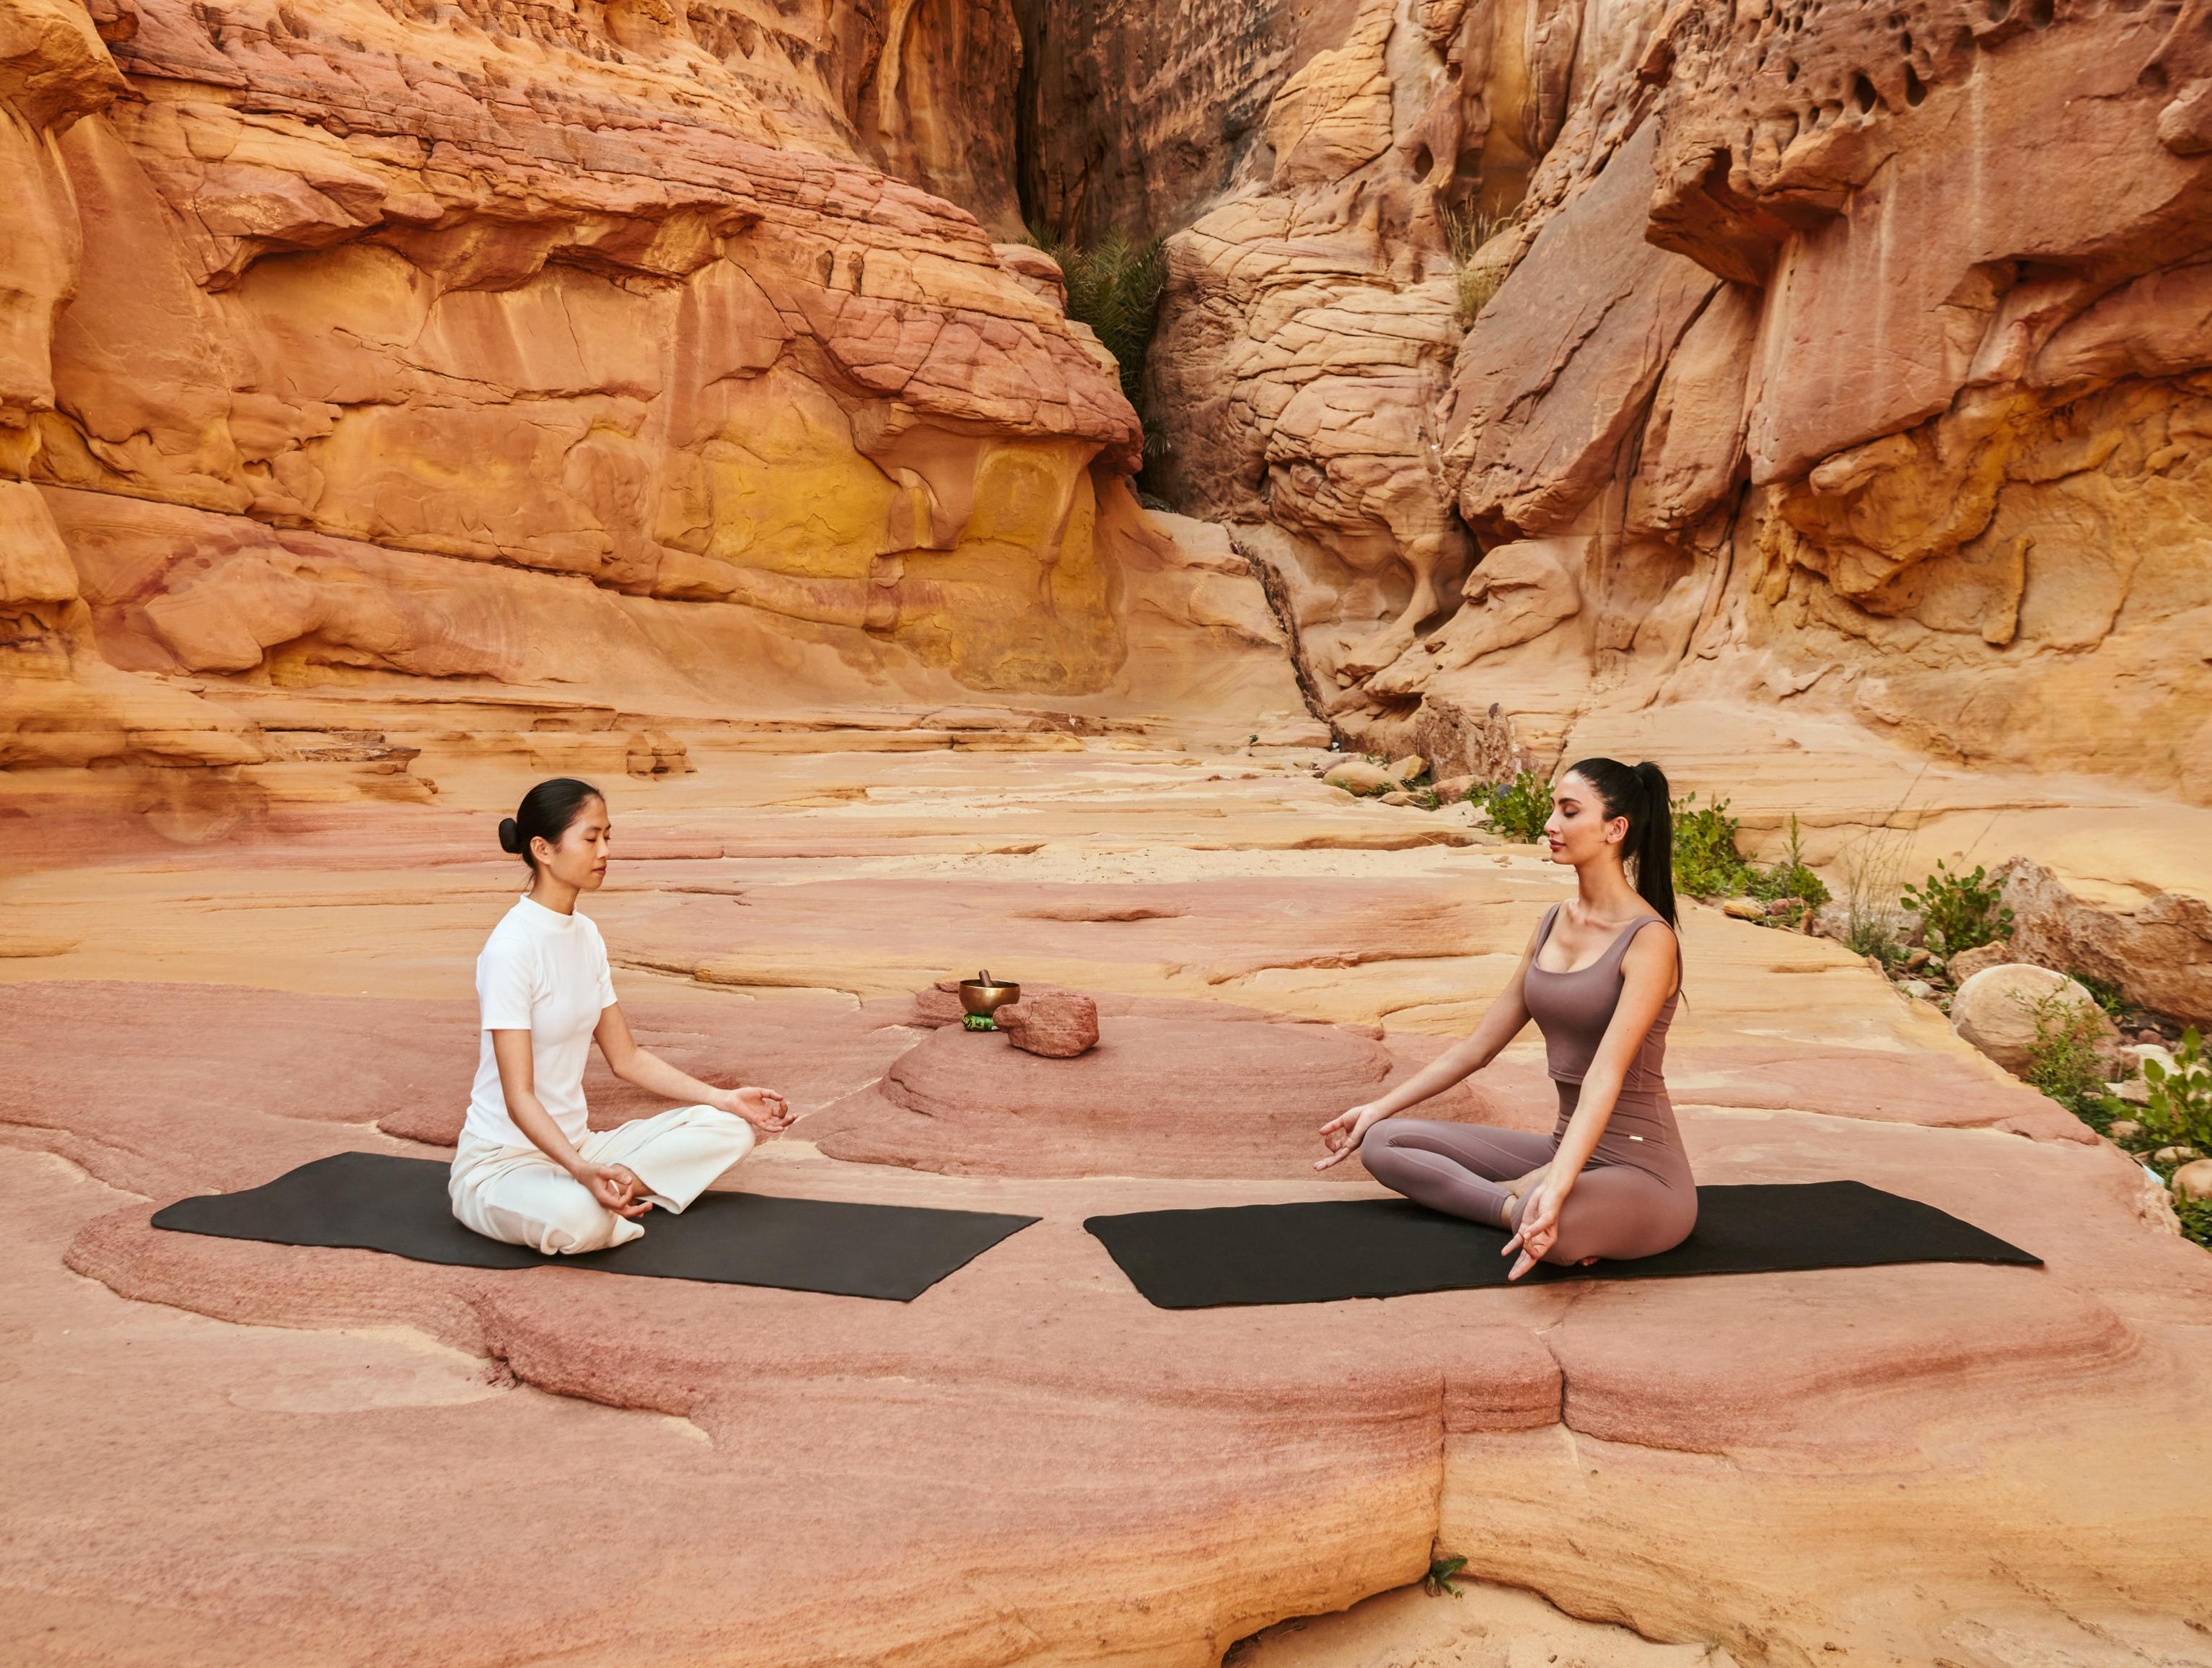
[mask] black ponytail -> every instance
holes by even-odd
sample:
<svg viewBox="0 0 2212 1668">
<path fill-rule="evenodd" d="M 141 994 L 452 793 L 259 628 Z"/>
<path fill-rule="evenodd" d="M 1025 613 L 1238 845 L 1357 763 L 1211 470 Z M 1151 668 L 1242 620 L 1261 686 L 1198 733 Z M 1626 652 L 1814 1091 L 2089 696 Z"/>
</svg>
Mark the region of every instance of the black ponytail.
<svg viewBox="0 0 2212 1668">
<path fill-rule="evenodd" d="M 595 787 L 580 779 L 562 778 L 542 781 L 526 794 L 514 816 L 501 819 L 497 834 L 502 851 L 522 857 L 534 874 L 538 865 L 530 848 L 532 839 L 540 838 L 556 845 L 590 802 L 605 798 Z"/>
<path fill-rule="evenodd" d="M 1624 816 L 1629 822 L 1621 852 L 1635 889 L 1653 911 L 1673 929 L 1680 925 L 1671 868 L 1673 845 L 1669 785 L 1658 765 L 1646 760 L 1631 767 L 1608 758 L 1585 759 L 1571 767 L 1571 772 L 1592 785 L 1609 817 Z"/>
</svg>

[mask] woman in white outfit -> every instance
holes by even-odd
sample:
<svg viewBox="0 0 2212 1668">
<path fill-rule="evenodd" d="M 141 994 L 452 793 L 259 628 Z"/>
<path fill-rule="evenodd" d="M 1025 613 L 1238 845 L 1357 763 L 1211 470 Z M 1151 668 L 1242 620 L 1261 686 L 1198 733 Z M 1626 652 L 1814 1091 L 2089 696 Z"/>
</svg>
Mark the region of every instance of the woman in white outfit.
<svg viewBox="0 0 2212 1668">
<path fill-rule="evenodd" d="M 456 1219 L 479 1234 L 550 1253 L 585 1253 L 641 1237 L 640 1219 L 652 1205 L 678 1213 L 754 1146 L 756 1129 L 774 1133 L 788 1126 L 792 1116 L 784 1097 L 763 1088 L 716 1089 L 688 1076 L 635 1044 L 614 993 L 604 943 L 594 923 L 574 908 L 579 895 L 604 883 L 611 829 L 605 798 L 583 781 L 558 778 L 537 785 L 499 829 L 502 848 L 524 858 L 532 874 L 529 889 L 494 930 L 476 965 L 483 1039 L 472 1096 L 450 1176 L 449 1194 Z M 589 1131 L 581 1077 L 594 1040 L 616 1075 L 652 1093 L 696 1103 L 599 1132 Z"/>
</svg>

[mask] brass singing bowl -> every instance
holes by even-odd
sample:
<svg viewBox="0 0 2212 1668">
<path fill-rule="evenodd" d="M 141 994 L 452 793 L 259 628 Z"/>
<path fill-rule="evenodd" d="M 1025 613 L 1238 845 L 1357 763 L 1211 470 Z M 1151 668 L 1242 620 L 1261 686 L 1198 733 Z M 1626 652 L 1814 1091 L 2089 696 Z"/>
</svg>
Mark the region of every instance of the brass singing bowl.
<svg viewBox="0 0 2212 1668">
<path fill-rule="evenodd" d="M 959 986 L 959 997 L 963 1009 L 968 1015 L 980 1017 L 988 1016 L 998 1007 L 1019 1000 L 1020 986 L 1018 983 L 994 981 L 985 978 L 962 980 Z"/>
</svg>

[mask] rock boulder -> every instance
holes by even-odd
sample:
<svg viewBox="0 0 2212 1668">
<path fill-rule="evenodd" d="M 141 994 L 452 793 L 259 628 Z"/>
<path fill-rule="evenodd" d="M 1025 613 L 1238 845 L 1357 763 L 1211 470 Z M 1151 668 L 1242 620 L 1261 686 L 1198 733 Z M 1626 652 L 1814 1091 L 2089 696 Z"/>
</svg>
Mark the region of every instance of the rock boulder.
<svg viewBox="0 0 2212 1668">
<path fill-rule="evenodd" d="M 1962 985 L 1974 975 L 1989 968 L 2018 961 L 2019 957 L 2008 943 L 1993 943 L 1966 949 L 1949 957 L 1945 967 L 1954 985 Z"/>
<path fill-rule="evenodd" d="M 1324 782 L 1351 793 L 1364 795 L 1383 792 L 1400 785 L 1399 780 L 1387 769 L 1363 758 L 1350 758 L 1333 766 L 1323 776 Z"/>
<path fill-rule="evenodd" d="M 1069 1058 L 1080 1055 L 1097 1044 L 1100 1034 L 1097 1005 L 1091 997 L 1071 992 L 1054 992 L 1025 997 L 1024 1000 L 1000 1007 L 994 1015 L 996 1024 L 1014 1046 L 1030 1053 L 1052 1058 Z"/>
<path fill-rule="evenodd" d="M 1955 1033 L 2006 1069 L 2019 1074 L 2028 1067 L 2035 1042 L 2039 1007 L 2057 998 L 2058 1006 L 2083 1009 L 2094 1016 L 2094 1030 L 2100 1042 L 2109 1045 L 2117 1041 L 2117 1030 L 2097 1008 L 2088 991 L 2075 980 L 2051 970 L 2026 963 L 2006 963 L 1984 969 L 1960 984 L 1953 999 L 1951 1019 Z"/>
<path fill-rule="evenodd" d="M 2212 903 L 2179 889 L 2130 900 L 2119 907 L 2071 889 L 2052 870 L 2026 857 L 2014 857 L 1993 873 L 2017 922 L 2014 942 L 2024 955 L 2080 969 L 2113 982 L 2134 999 L 2154 1010 L 2200 1022 L 2212 1021 Z"/>
</svg>

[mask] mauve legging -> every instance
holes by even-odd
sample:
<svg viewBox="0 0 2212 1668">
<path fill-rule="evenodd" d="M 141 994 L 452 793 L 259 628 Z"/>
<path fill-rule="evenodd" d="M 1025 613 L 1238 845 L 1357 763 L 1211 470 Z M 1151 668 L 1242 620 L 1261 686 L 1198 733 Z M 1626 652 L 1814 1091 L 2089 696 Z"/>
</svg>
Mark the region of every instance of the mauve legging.
<svg viewBox="0 0 2212 1668">
<path fill-rule="evenodd" d="M 1361 1161 L 1378 1182 L 1430 1209 L 1492 1226 L 1516 1227 L 1522 1199 L 1508 1212 L 1504 1181 L 1515 1180 L 1552 1161 L 1557 1137 L 1441 1121 L 1393 1118 L 1372 1125 L 1362 1141 Z M 1696 1192 L 1685 1156 L 1674 1144 L 1638 1140 L 1647 1149 L 1607 1162 L 1602 1148 L 1616 1143 L 1611 1131 L 1580 1174 L 1561 1214 L 1557 1239 L 1544 1260 L 1566 1265 L 1590 1258 L 1618 1259 L 1648 1256 L 1680 1243 L 1695 1222 Z"/>
</svg>

